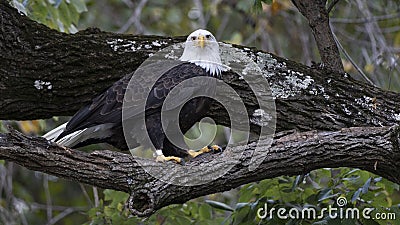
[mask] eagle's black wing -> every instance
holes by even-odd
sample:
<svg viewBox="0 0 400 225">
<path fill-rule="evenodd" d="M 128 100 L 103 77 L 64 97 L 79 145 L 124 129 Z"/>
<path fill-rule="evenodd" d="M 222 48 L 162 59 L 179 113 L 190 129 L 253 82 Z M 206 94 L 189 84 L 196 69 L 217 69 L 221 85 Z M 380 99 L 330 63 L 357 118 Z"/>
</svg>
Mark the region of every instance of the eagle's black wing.
<svg viewBox="0 0 400 225">
<path fill-rule="evenodd" d="M 112 134 L 107 136 L 103 136 L 83 138 L 84 145 L 89 144 L 105 142 L 115 145 L 115 143 L 125 143 L 122 128 L 122 108 L 125 94 L 128 89 L 131 98 L 125 98 L 125 101 L 129 101 L 129 104 L 132 109 L 131 118 L 143 112 L 143 102 L 145 105 L 146 115 L 150 115 L 160 111 L 164 100 L 172 89 L 181 82 L 190 78 L 198 76 L 210 76 L 204 69 L 191 63 L 184 63 L 173 67 L 166 72 L 155 82 L 154 86 L 150 86 L 151 90 L 147 97 L 143 94 L 149 86 L 150 80 L 145 76 L 135 76 L 135 80 L 129 83 L 133 74 L 126 75 L 101 94 L 93 99 L 92 102 L 80 109 L 70 120 L 67 124 L 66 129 L 56 138 L 58 140 L 77 131 L 98 126 L 107 126 L 108 131 Z M 190 86 L 196 86 L 196 84 L 188 80 Z M 126 146 L 117 145 L 118 148 L 126 148 Z M 72 147 L 81 146 L 75 143 Z M 154 124 L 154 126 L 161 126 L 161 124 Z M 109 140 L 114 138 L 122 140 Z M 91 135 L 82 133 L 81 135 Z M 192 121 L 193 124 L 197 121 Z"/>
<path fill-rule="evenodd" d="M 116 82 L 109 88 L 104 92 L 93 99 L 91 103 L 83 107 L 69 120 L 65 130 L 65 134 L 71 133 L 75 131 L 79 130 L 93 126 L 108 123 L 117 123 L 121 121 L 121 112 L 123 101 L 125 91 L 130 79 L 132 75 L 131 74 L 124 77 Z"/>
</svg>

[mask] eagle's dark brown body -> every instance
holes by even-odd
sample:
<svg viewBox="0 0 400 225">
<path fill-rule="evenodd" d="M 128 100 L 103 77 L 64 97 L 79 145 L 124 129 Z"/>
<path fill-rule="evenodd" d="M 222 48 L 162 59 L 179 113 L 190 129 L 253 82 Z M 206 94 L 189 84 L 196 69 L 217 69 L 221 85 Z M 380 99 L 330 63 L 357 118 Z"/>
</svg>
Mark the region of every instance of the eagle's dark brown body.
<svg viewBox="0 0 400 225">
<path fill-rule="evenodd" d="M 92 100 L 92 102 L 81 109 L 72 117 L 66 126 L 65 130 L 55 139 L 58 140 L 72 133 L 87 128 L 98 127 L 106 130 L 100 135 L 97 134 L 90 138 L 90 133 L 84 135 L 89 135 L 87 139 L 68 147 L 79 147 L 96 143 L 107 143 L 112 145 L 119 149 L 124 150 L 136 147 L 140 145 L 140 140 L 129 141 L 129 146 L 127 143 L 124 135 L 122 121 L 122 111 L 125 92 L 129 91 L 133 92 L 131 96 L 141 96 L 143 89 L 141 85 L 146 83 L 146 76 L 142 76 L 133 81 L 133 87 L 127 88 L 133 74 L 129 74 L 116 82 L 104 92 Z M 155 148 L 163 150 L 165 156 L 171 155 L 180 157 L 184 157 L 187 153 L 181 149 L 171 144 L 166 137 L 161 125 L 161 119 L 160 114 L 163 102 L 172 89 L 183 81 L 188 81 L 187 85 L 193 87 L 200 86 L 190 79 L 203 76 L 212 76 L 202 68 L 192 63 L 185 62 L 170 69 L 160 77 L 152 87 L 146 102 L 145 110 L 146 126 L 149 136 Z M 185 133 L 197 122 L 204 117 L 209 107 L 212 100 L 206 97 L 196 97 L 185 103 L 179 115 L 179 125 L 182 132 Z M 138 116 L 140 114 L 134 114 L 132 117 Z M 132 106 L 136 107 L 134 101 Z M 217 87 L 207 87 L 212 89 Z"/>
</svg>

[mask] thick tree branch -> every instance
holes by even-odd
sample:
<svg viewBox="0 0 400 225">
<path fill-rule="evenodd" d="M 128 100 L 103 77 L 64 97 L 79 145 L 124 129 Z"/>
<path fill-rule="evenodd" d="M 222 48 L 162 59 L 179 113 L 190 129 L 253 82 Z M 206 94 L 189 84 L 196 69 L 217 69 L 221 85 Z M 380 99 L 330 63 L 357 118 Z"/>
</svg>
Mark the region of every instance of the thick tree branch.
<svg viewBox="0 0 400 225">
<path fill-rule="evenodd" d="M 113 189 L 131 193 L 129 205 L 132 212 L 137 215 L 149 215 L 161 207 L 175 203 L 183 203 L 191 199 L 208 194 L 225 191 L 250 182 L 283 175 L 292 175 L 305 174 L 314 169 L 330 167 L 353 167 L 363 169 L 382 176 L 396 183 L 400 183 L 400 146 L 400 126 L 392 127 L 368 128 L 357 128 L 343 129 L 337 132 L 318 132 L 312 131 L 285 135 L 275 140 L 269 149 L 264 141 L 258 143 L 261 148 L 265 150 L 267 156 L 257 169 L 250 171 L 249 164 L 255 147 L 255 143 L 224 150 L 244 151 L 241 160 L 221 177 L 209 183 L 193 186 L 178 186 L 165 183 L 145 172 L 131 155 L 113 151 L 96 151 L 89 154 L 71 149 L 66 149 L 53 145 L 42 138 L 27 137 L 15 131 L 7 134 L 0 134 L 0 159 L 10 160 L 30 169 L 40 171 L 64 178 L 100 187 Z M 201 167 L 203 170 L 217 171 L 221 165 L 217 164 L 209 168 L 202 166 L 207 158 L 201 160 L 191 161 L 184 165 L 189 170 Z M 149 159 L 145 166 L 156 168 L 161 164 Z M 229 154 L 209 155 L 215 157 L 222 157 L 222 160 L 229 160 Z M 175 175 L 171 174 L 171 178 Z"/>
<path fill-rule="evenodd" d="M 138 36 L 107 33 L 92 29 L 83 31 L 73 35 L 62 34 L 34 22 L 19 14 L 5 2 L 0 2 L 0 95 L 2 99 L 0 103 L 0 119 L 15 120 L 26 120 L 73 114 L 84 104 L 119 78 L 135 70 L 148 56 L 169 45 L 183 41 L 183 38 L 170 38 L 151 36 Z M 277 121 L 277 130 L 281 131 L 290 129 L 307 130 L 336 130 L 344 127 L 369 126 L 390 126 L 400 121 L 400 95 L 386 91 L 355 81 L 346 75 L 317 70 L 302 65 L 255 49 L 249 49 L 242 46 L 235 46 L 238 50 L 246 53 L 257 62 L 271 87 L 272 93 L 276 99 Z M 248 85 L 235 74 L 224 76 L 224 81 L 235 89 L 243 99 L 249 115 L 253 115 L 254 111 L 258 109 L 257 100 Z M 208 115 L 214 118 L 218 124 L 230 125 L 224 110 L 216 104 Z M 253 122 L 252 130 L 256 132 L 260 128 Z"/>
</svg>

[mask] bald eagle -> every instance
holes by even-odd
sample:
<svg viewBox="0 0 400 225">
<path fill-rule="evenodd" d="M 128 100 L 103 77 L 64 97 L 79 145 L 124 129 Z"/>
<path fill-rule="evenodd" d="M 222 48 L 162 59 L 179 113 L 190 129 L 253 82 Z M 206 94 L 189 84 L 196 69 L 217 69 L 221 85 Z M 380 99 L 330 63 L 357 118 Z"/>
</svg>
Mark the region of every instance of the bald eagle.
<svg viewBox="0 0 400 225">
<path fill-rule="evenodd" d="M 158 159 L 165 160 L 175 160 L 181 163 L 181 158 L 189 156 L 194 157 L 201 153 L 221 149 L 216 146 L 206 147 L 197 152 L 180 148 L 171 143 L 166 136 L 161 124 L 161 109 L 164 101 L 173 88 L 182 82 L 195 77 L 211 77 L 220 78 L 222 72 L 227 70 L 226 66 L 222 65 L 220 56 L 218 43 L 213 35 L 207 30 L 200 29 L 193 32 L 188 36 L 184 46 L 183 55 L 178 59 L 183 62 L 170 69 L 161 76 L 152 87 L 146 102 L 145 111 L 141 113 L 146 115 L 146 128 L 150 138 L 156 150 Z M 66 123 L 52 130 L 43 136 L 47 139 L 53 141 L 63 146 L 74 148 L 97 143 L 107 143 L 112 145 L 121 150 L 126 150 L 141 145 L 139 138 L 133 146 L 128 146 L 123 132 L 122 115 L 123 102 L 126 91 L 132 91 L 134 96 L 141 96 L 138 92 L 142 91 L 141 86 L 143 82 L 146 82 L 146 76 L 141 76 L 138 80 L 134 80 L 134 88 L 127 88 L 133 74 L 128 74 L 110 87 L 103 93 L 94 98 L 91 102 L 83 107 Z M 186 133 L 193 125 L 204 117 L 211 103 L 211 99 L 206 97 L 197 97 L 185 103 L 180 112 L 179 117 L 179 125 L 182 133 Z"/>
</svg>

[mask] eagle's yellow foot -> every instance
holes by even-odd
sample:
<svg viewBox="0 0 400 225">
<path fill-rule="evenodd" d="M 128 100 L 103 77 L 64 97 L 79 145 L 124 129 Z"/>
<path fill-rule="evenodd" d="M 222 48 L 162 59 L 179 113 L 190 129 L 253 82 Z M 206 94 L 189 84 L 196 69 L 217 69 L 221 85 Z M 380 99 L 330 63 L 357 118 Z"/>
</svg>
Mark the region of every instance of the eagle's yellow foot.
<svg viewBox="0 0 400 225">
<path fill-rule="evenodd" d="M 211 145 L 213 146 L 206 146 L 201 149 L 197 151 L 191 150 L 188 151 L 188 154 L 193 158 L 204 153 L 213 152 L 211 153 L 218 152 L 222 152 L 222 148 L 220 146 L 216 145 Z"/>
<path fill-rule="evenodd" d="M 185 163 L 185 162 L 182 158 L 173 156 L 164 156 L 161 150 L 157 150 L 156 153 L 156 162 L 160 162 L 173 161 L 178 164 L 184 165 Z"/>
</svg>

